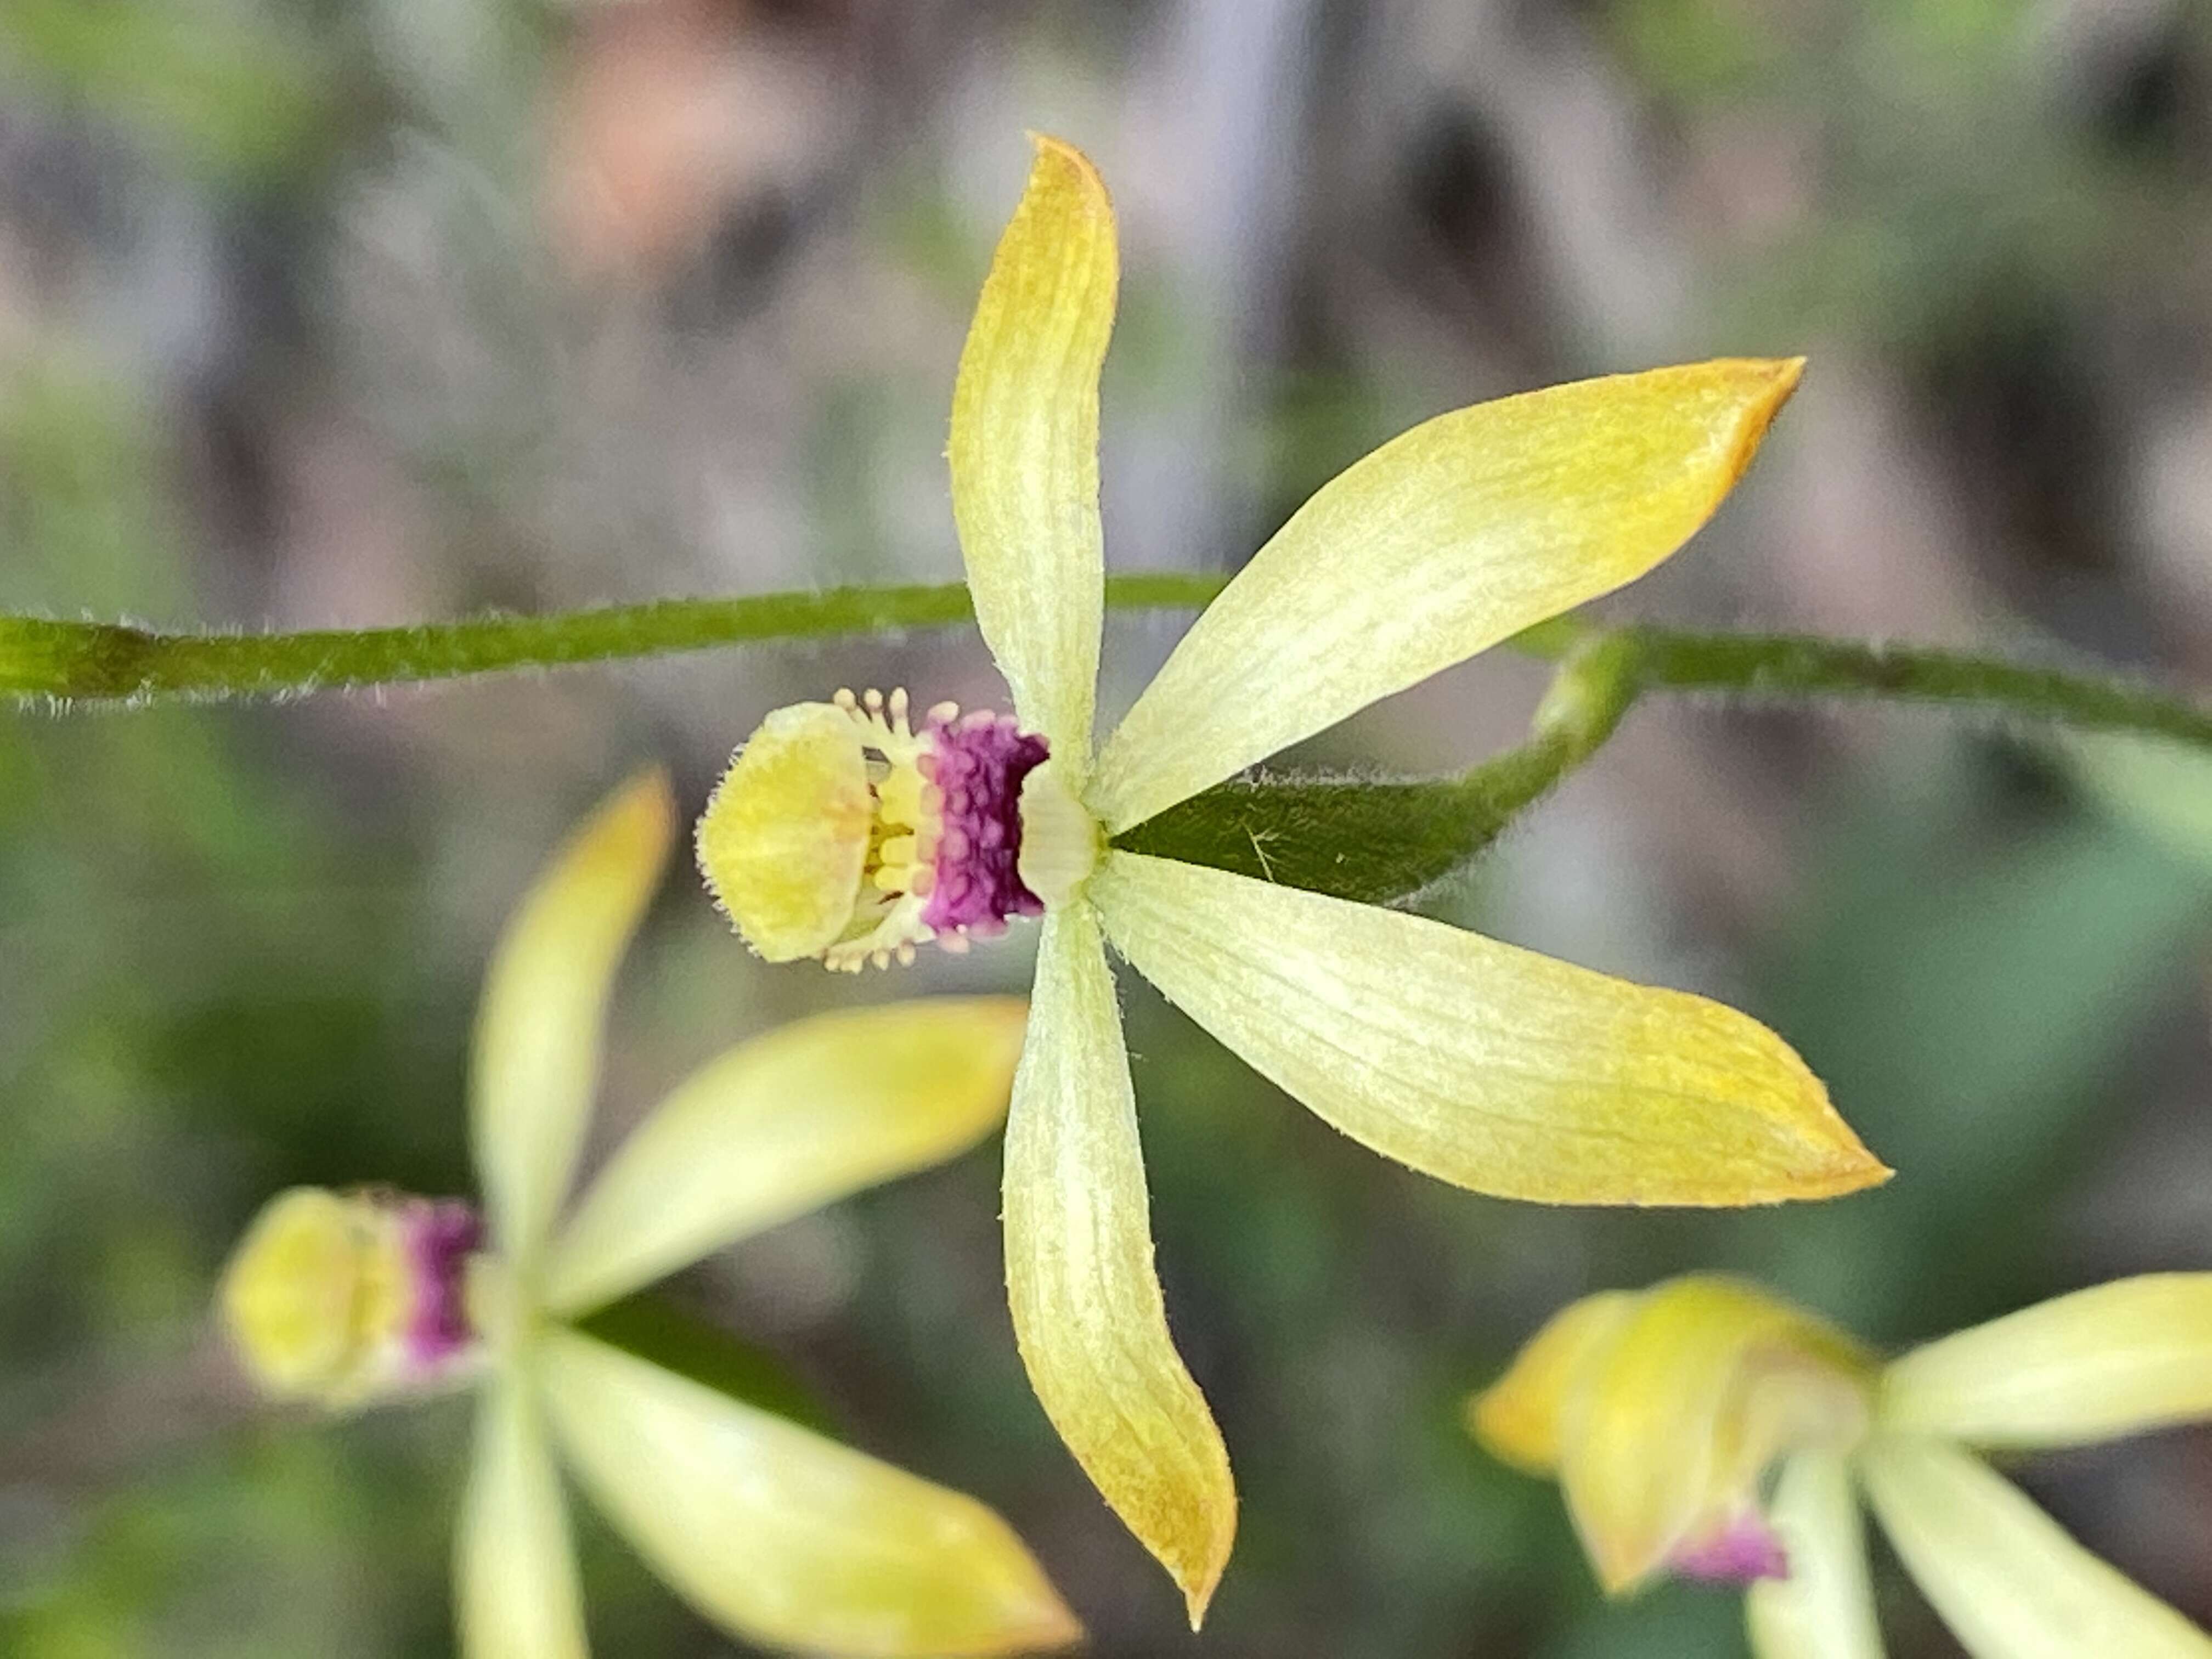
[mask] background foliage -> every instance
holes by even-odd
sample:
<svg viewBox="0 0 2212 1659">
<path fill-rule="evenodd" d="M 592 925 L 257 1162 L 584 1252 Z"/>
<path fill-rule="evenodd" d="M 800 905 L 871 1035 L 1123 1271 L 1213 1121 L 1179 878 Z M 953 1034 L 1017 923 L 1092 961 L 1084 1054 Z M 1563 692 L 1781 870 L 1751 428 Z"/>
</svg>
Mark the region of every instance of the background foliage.
<svg viewBox="0 0 2212 1659">
<path fill-rule="evenodd" d="M 1334 470 L 1419 416 L 1523 386 L 1708 353 L 1811 352 L 1815 368 L 1740 500 L 1620 613 L 1978 643 L 2061 641 L 2190 683 L 2212 661 L 2212 33 L 2181 3 L 1990 0 L 1161 0 L 969 6 L 872 0 L 0 1 L 0 609 L 308 627 L 836 581 L 943 580 L 957 572 L 940 455 L 960 331 L 1037 126 L 1083 142 L 1118 191 L 1129 269 L 1105 412 L 1109 540 L 1145 568 L 1226 568 Z M 1555 1492 L 1488 1465 L 1457 1430 L 1456 1401 L 1569 1297 L 1699 1265 L 1748 1270 L 1895 1344 L 2109 1275 L 2212 1261 L 2212 1133 L 2203 1056 L 2212 872 L 2203 780 L 2153 755 L 2095 760 L 1916 715 L 1742 713 L 1656 701 L 1437 910 L 1590 964 L 1729 996 L 1796 1041 L 1899 1180 L 1836 1206 L 1735 1216 L 1540 1212 L 1447 1192 L 1345 1144 L 1132 985 L 1130 1018 L 1170 1312 L 1238 1462 L 1244 1534 L 1202 1646 L 1217 1656 L 1619 1657 L 1732 1651 L 1735 1598 L 1679 1586 L 1608 1607 L 1571 1548 Z M 951 633 L 264 708 L 0 720 L 0 1648 L 33 1658 L 446 1652 L 445 1552 L 464 1426 L 457 1407 L 322 1425 L 252 1411 L 203 1323 L 211 1273 L 259 1200 L 293 1180 L 462 1188 L 462 1055 L 477 974 L 501 914 L 568 820 L 647 752 L 672 759 L 695 806 L 728 747 L 772 702 L 875 682 L 984 703 L 1002 696 L 973 636 Z M 1064 1458 L 1021 1382 L 1000 1292 L 994 1164 L 988 1153 L 782 1231 L 690 1275 L 683 1296 L 785 1358 L 848 1437 L 997 1503 L 1035 1544 L 1109 1656 L 1195 1652 L 1171 1592 Z M 932 987 L 1017 984 L 1021 945 L 860 983 L 757 967 L 678 883 L 624 981 L 603 1132 L 716 1047 L 805 1008 Z M 2037 1462 L 2028 1485 L 2087 1540 L 2200 1620 L 2212 1619 L 2212 1438 L 2201 1431 Z M 1519 733 L 1538 676 L 1492 657 L 1358 720 L 1308 757 L 1332 768 L 1457 769 Z M 604 1536 L 588 1537 L 595 1634 L 614 1653 L 726 1652 Z M 1127 697 L 1176 624 L 1118 619 L 1105 698 Z M 1893 1576 L 1899 1653 L 1953 1650 Z"/>
</svg>

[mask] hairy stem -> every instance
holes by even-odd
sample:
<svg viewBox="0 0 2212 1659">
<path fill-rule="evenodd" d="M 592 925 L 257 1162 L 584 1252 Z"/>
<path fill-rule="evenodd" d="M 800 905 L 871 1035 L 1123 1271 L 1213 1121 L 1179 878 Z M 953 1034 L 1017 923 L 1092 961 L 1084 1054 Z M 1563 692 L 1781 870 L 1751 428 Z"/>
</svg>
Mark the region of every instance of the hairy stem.
<svg viewBox="0 0 2212 1659">
<path fill-rule="evenodd" d="M 966 586 L 955 585 L 852 587 L 720 599 L 673 599 L 537 616 L 489 616 L 453 622 L 380 629 L 256 634 L 163 632 L 117 624 L 0 617 L 0 698 L 78 702 L 281 698 L 320 690 L 453 679 L 516 670 L 649 658 L 742 643 L 874 635 L 967 623 L 975 614 Z M 1155 572 L 1108 578 L 1107 603 L 1116 609 L 1200 609 L 1221 589 L 1225 577 Z"/>
<path fill-rule="evenodd" d="M 257 634 L 164 632 L 118 624 L 0 617 L 0 699 L 25 704 L 141 703 L 180 699 L 281 698 L 324 690 L 428 682 L 518 670 L 647 658 L 740 643 L 862 635 L 969 622 L 973 608 L 963 585 L 945 584 L 669 600 L 538 616 L 495 616 L 398 628 Z M 1530 628 L 1509 643 L 1527 653 L 1561 660 L 1596 636 L 1633 647 L 1635 684 L 1643 690 L 1699 690 L 1770 700 L 1853 698 L 1963 707 L 1999 715 L 2156 737 L 2212 749 L 2212 711 L 2133 680 L 2031 666 L 1953 651 L 1797 635 L 1700 633 L 1645 626 L 1602 629 L 1565 617 Z M 1221 591 L 1225 577 L 1186 573 L 1144 573 L 1108 578 L 1106 601 L 1115 610 L 1197 610 Z"/>
<path fill-rule="evenodd" d="M 2212 749 L 2212 710 L 2133 679 L 2023 665 L 1953 650 L 1804 635 L 1694 632 L 1640 625 L 1600 629 L 1563 617 L 1516 637 L 1513 645 L 1530 654 L 1563 660 L 1582 639 L 1592 636 L 1632 640 L 1637 647 L 1638 682 L 1645 690 L 1706 691 L 1763 702 L 1854 699 L 1962 707 L 1999 716 L 2154 737 Z"/>
</svg>

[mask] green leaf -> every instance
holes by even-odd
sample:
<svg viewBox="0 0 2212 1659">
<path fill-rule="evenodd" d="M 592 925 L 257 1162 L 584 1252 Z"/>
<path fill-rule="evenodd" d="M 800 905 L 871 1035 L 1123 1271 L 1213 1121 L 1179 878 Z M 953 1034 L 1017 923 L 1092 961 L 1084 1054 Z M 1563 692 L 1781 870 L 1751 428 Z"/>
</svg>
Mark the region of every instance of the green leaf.
<svg viewBox="0 0 2212 1659">
<path fill-rule="evenodd" d="M 1492 842 L 1514 816 L 1546 793 L 1577 757 L 1578 744 L 1548 737 L 1506 752 L 1461 775 L 1429 780 L 1387 780 L 1263 774 L 1218 785 L 1121 834 L 1112 843 L 1123 850 L 1176 860 L 1362 902 L 1390 903 L 1413 897 L 1462 871 Z"/>
<path fill-rule="evenodd" d="M 645 1292 L 607 1306 L 575 1322 L 574 1328 L 615 1348 L 736 1400 L 821 1432 L 832 1431 L 827 1413 L 812 1391 L 781 1358 L 696 1316 L 661 1294 Z"/>
</svg>

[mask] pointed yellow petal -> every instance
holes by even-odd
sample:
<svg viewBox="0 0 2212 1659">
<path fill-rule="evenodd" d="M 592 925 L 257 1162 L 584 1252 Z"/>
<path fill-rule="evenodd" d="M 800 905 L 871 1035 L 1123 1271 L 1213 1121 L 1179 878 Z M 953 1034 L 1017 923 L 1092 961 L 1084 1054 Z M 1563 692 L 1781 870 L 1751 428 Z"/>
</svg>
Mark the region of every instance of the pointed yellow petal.
<svg viewBox="0 0 2212 1659">
<path fill-rule="evenodd" d="M 495 1242 L 509 1259 L 526 1267 L 541 1245 L 571 1179 L 597 1082 L 605 1013 L 617 969 L 654 888 L 674 832 L 675 808 L 665 776 L 656 770 L 635 780 L 597 811 L 547 867 L 507 927 L 489 967 L 478 1015 L 471 1080 L 471 1127 L 476 1161 Z"/>
<path fill-rule="evenodd" d="M 1233 1545 L 1237 1502 L 1225 1449 L 1204 1400 L 1172 1346 L 1154 1267 L 1147 1191 L 1118 1007 L 1095 920 L 1080 903 L 1048 914 L 1043 927 L 1028 1042 L 1018 1073 L 1007 1131 L 1004 1189 L 1006 1272 L 1014 1327 L 1030 1380 L 1049 1418 L 1109 1504 L 1182 1587 L 1196 1628 Z"/>
<path fill-rule="evenodd" d="M 2075 1445 L 2212 1416 L 2212 1273 L 2169 1273 L 2126 1279 L 2063 1296 L 1924 1346 L 1894 1362 L 1885 1376 L 1879 1408 L 1884 1426 L 1903 1432 L 1932 1433 L 1977 1444 L 2018 1448 Z"/>
<path fill-rule="evenodd" d="M 771 1646 L 854 1656 L 975 1656 L 1024 1653 L 1067 1645 L 1082 1633 L 1028 1552 L 1000 1518 L 984 1505 L 579 1334 L 557 1328 L 544 1335 L 540 1363 L 547 1401 L 563 1446 L 588 1490 L 639 1553 L 677 1590 L 735 1636 Z"/>
<path fill-rule="evenodd" d="M 1768 1516 L 1784 1544 L 1790 1568 L 1787 1580 L 1761 1580 L 1747 1592 L 1747 1623 L 1753 1659 L 1885 1659 L 1868 1567 L 1862 1521 L 1845 1458 L 1826 1449 L 1800 1452 L 1786 1461 Z"/>
<path fill-rule="evenodd" d="M 1492 1455 L 1530 1474 L 1547 1474 L 1555 1470 L 1560 1456 L 1560 1426 L 1567 1395 L 1585 1379 L 1589 1361 L 1604 1348 L 1637 1304 L 1637 1297 L 1627 1291 L 1606 1291 L 1582 1298 L 1553 1316 L 1518 1353 L 1503 1378 L 1468 1400 L 1466 1419 L 1469 1431 Z"/>
<path fill-rule="evenodd" d="M 1862 1480 L 1886 1532 L 1911 1575 L 1960 1643 L 1977 1659 L 2086 1659 L 2086 1656 L 2126 1656 L 2128 1659 L 2209 1659 L 2212 1638 L 2075 1542 L 2024 1494 L 1972 1455 L 1941 1441 L 1884 1437 L 1867 1448 L 1860 1464 Z"/>
<path fill-rule="evenodd" d="M 1115 851 L 1087 890 L 1116 949 L 1196 1021 L 1289 1093 L 1356 1140 L 1443 1181 L 1496 1195 L 1554 1202 L 1732 1205 L 1827 1196 L 1874 1184 L 1887 1175 L 1832 1109 L 1820 1085 L 1781 1039 L 1746 1015 L 1697 996 L 1631 984 L 1424 919 L 1170 860 Z"/>
<path fill-rule="evenodd" d="M 949 451 L 953 506 L 967 575 L 984 637 L 1008 683 L 1023 723 L 1045 737 L 1072 782 L 1080 783 L 1089 757 L 1103 609 L 1103 541 L 1098 509 L 1098 379 L 1114 317 L 1118 270 L 1115 217 L 1104 186 L 1087 159 L 1064 142 L 1042 137 L 1024 197 L 1000 244 L 962 355 L 954 395 Z"/>
<path fill-rule="evenodd" d="M 823 1014 L 791 1024 L 724 1054 L 678 1087 L 633 1134 L 591 1188 L 550 1252 L 544 1295 L 553 1310 L 574 1316 L 609 1302 L 737 1239 L 880 1182 L 965 1152 L 1003 1120 L 1025 1018 L 1021 999 L 942 997 Z"/>
<path fill-rule="evenodd" d="M 1633 1310 L 1583 1362 L 1584 1378 L 1566 1397 L 1559 1431 L 1561 1481 L 1571 1515 L 1603 1586 L 1613 1593 L 1632 1588 L 1665 1565 L 1668 1558 L 1754 1498 L 1760 1471 L 1782 1451 L 1807 1445 L 1847 1445 L 1863 1431 L 1869 1370 L 1848 1339 L 1793 1307 L 1736 1280 L 1700 1274 L 1667 1281 L 1638 1297 Z"/>
<path fill-rule="evenodd" d="M 1115 833 L 1512 634 L 1636 579 L 1673 552 L 1705 521 L 1735 483 L 1800 374 L 1802 362 L 1728 360 L 1579 382 L 1488 403 L 1435 418 L 1384 445 L 1323 487 L 1252 560 L 1200 618 L 1101 752 L 1088 800 Z"/>
<path fill-rule="evenodd" d="M 456 1534 L 456 1596 L 461 1651 L 465 1659 L 585 1659 L 587 1652 L 581 1603 L 564 1498 L 534 1402 L 520 1380 L 501 1377 L 487 1388 L 478 1406 L 477 1442 Z"/>
</svg>

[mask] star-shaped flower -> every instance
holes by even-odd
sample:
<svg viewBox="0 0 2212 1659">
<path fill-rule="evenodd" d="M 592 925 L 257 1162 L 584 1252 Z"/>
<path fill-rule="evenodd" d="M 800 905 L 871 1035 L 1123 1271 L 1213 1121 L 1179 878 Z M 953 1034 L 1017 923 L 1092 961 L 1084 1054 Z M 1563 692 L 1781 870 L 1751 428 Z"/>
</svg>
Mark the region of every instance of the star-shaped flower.
<svg viewBox="0 0 2212 1659">
<path fill-rule="evenodd" d="M 1842 1194 L 1884 1177 L 1793 1051 L 1754 1020 L 1699 997 L 1634 986 L 1412 915 L 1115 848 L 1115 836 L 1377 700 L 1645 572 L 1693 533 L 1734 485 L 1799 374 L 1796 362 L 1719 362 L 1566 386 L 1441 416 L 1389 442 L 1328 483 L 1241 570 L 1095 754 L 1091 738 L 1103 610 L 1097 391 L 1118 283 L 1114 215 L 1097 173 L 1076 149 L 1047 138 L 986 283 L 958 370 L 949 454 L 955 518 L 981 629 L 1014 695 L 1012 717 L 936 707 L 916 730 L 903 694 L 798 705 L 773 713 L 739 752 L 698 829 L 702 869 L 739 931 L 763 957 L 854 968 L 1003 931 L 1009 917 L 1042 915 L 1033 1010 L 1006 1136 L 1004 1206 L 1009 1297 L 1024 1359 L 1048 1415 L 1109 1502 L 1177 1580 L 1198 1621 L 1231 1548 L 1237 1502 L 1221 1437 L 1171 1342 L 1156 1274 L 1133 1090 L 1105 945 L 1267 1077 L 1352 1138 L 1428 1174 L 1481 1193 L 1556 1202 L 1734 1205 Z"/>
<path fill-rule="evenodd" d="M 805 1019 L 731 1049 L 686 1080 L 637 1128 L 556 1229 L 588 1121 L 611 981 L 673 840 L 674 805 L 657 775 L 635 784 L 599 811 L 542 878 L 507 928 L 484 986 L 472 1077 L 471 1128 L 489 1224 L 466 1202 L 295 1188 L 266 1205 L 234 1254 L 220 1291 L 222 1318 L 246 1369 L 270 1395 L 342 1409 L 469 1384 L 480 1393 L 475 1456 L 457 1534 L 457 1606 L 463 1651 L 472 1659 L 581 1659 L 587 1648 L 556 1450 L 638 1553 L 704 1615 L 745 1640 L 812 1652 L 884 1656 L 1003 1655 L 1062 1647 L 1081 1632 L 1006 1522 L 984 1506 L 625 1352 L 575 1328 L 583 1316 L 723 1245 L 868 1186 L 964 1152 L 1000 1121 L 1024 1024 L 1018 1000 L 935 998 Z"/>
<path fill-rule="evenodd" d="M 1863 1491 L 1908 1571 L 1975 1659 L 2208 1659 L 2212 1638 L 2086 1551 L 1970 1448 L 2012 1451 L 2087 1444 L 2212 1415 L 2212 1273 L 2125 1279 L 2060 1297 L 1922 1346 L 1884 1367 L 1847 1336 L 1751 1285 L 1720 1277 L 1688 1276 L 1638 1292 L 1606 1291 L 1571 1304 L 1537 1334 L 1499 1382 L 1468 1402 L 1470 1429 L 1501 1460 L 1559 1480 L 1584 1547 L 1607 1590 L 1622 1594 L 1664 1572 L 1748 1586 L 1747 1625 L 1757 1659 L 1881 1659 L 1882 1650 L 1854 1487 Z"/>
</svg>

